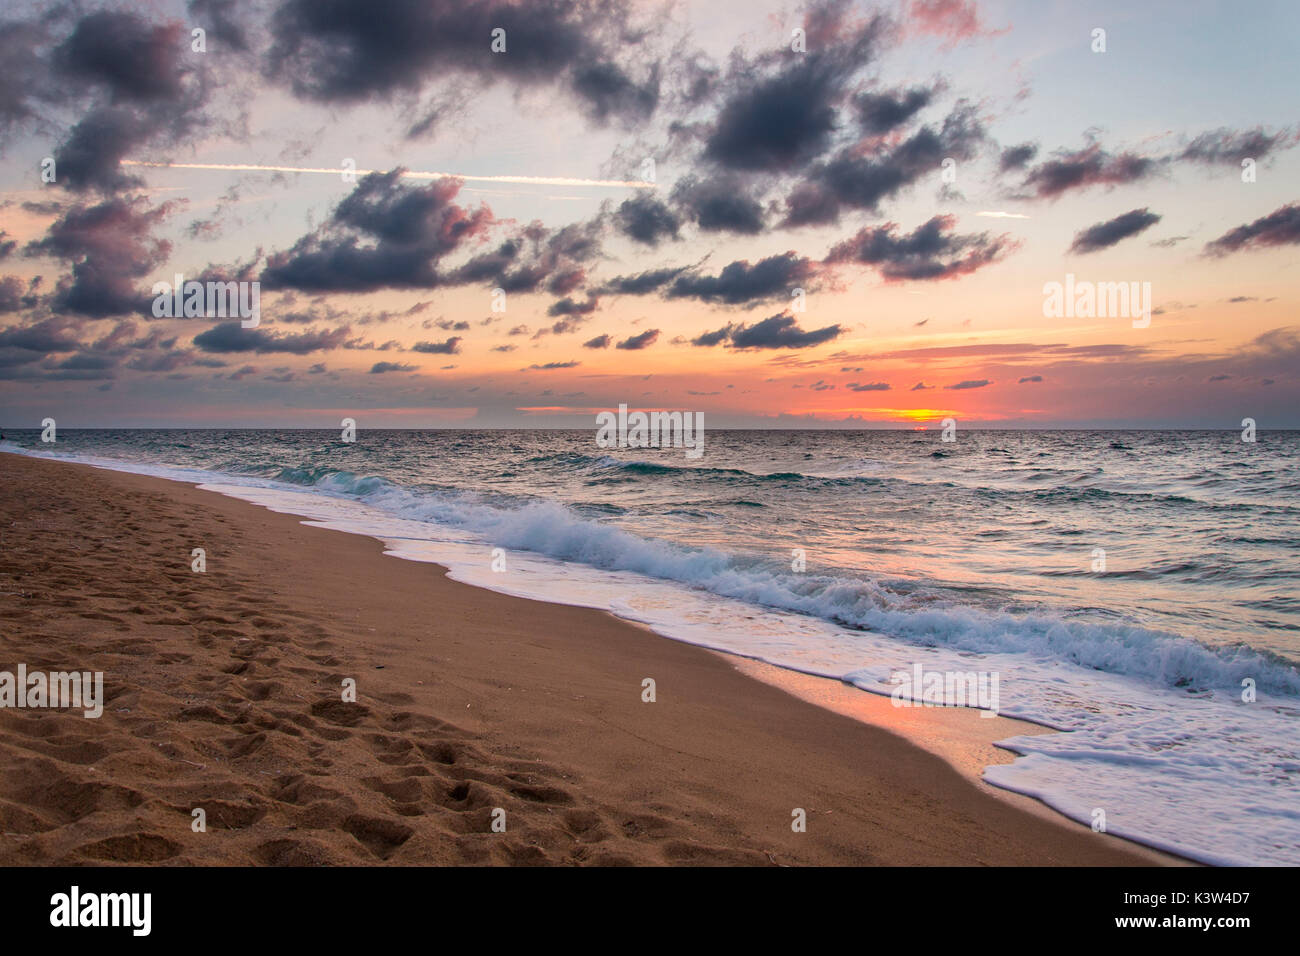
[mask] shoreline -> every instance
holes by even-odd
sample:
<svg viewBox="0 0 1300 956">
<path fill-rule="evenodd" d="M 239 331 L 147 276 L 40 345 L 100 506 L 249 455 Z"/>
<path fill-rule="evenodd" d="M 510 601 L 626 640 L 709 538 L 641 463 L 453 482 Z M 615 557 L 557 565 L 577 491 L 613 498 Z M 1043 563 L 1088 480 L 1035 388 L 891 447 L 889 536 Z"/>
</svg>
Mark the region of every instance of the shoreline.
<svg viewBox="0 0 1300 956">
<path fill-rule="evenodd" d="M 99 806 L 56 827 L 50 799 L 4 785 L 0 862 L 109 862 L 674 863 L 1054 863 L 1140 865 L 1184 860 L 1073 823 L 1039 802 L 980 782 L 987 737 L 1052 731 L 1016 720 L 1013 729 L 955 729 L 964 718 L 992 726 L 1009 719 L 891 707 L 889 699 L 764 665 L 666 638 L 603 612 L 512 597 L 450 580 L 440 564 L 387 559 L 379 539 L 305 525 L 301 519 L 176 481 L 24 456 L 2 455 L 0 479 L 73 500 L 56 519 L 69 524 L 44 542 L 65 561 L 70 542 L 132 540 L 126 556 L 158 548 L 158 518 L 170 529 L 167 580 L 189 599 L 148 624 L 150 641 L 115 607 L 80 612 L 84 620 L 113 620 L 139 655 L 177 657 L 199 645 L 240 669 L 217 678 L 197 664 L 146 710 L 150 729 L 202 770 L 252 806 L 224 810 L 242 837 L 222 849 L 188 837 L 188 814 L 153 806 L 168 789 L 140 767 L 139 740 L 71 724 L 68 715 L 0 713 L 0 754 L 11 771 L 24 760 L 60 760 L 46 748 L 23 746 L 20 723 L 56 722 L 60 733 L 27 734 L 27 742 L 68 737 L 95 759 L 46 768 L 72 780 L 124 763 L 134 770 L 114 781 L 148 811 L 145 832 L 121 833 L 129 813 Z M 41 631 L 6 641 L 48 657 L 61 625 L 59 613 L 45 613 Z M 325 686 L 351 667 L 361 688 L 356 712 L 325 697 Z M 272 610 L 199 585 L 252 579 Z M 170 725 L 179 717 L 239 738 L 189 742 Z M 185 538 L 214 536 L 205 575 L 191 573 Z M 13 629 L 24 630 L 23 599 L 6 583 L 0 600 Z M 137 506 L 94 528 L 97 505 L 120 508 L 124 498 Z M 655 704 L 640 701 L 642 673 L 658 672 Z M 149 587 L 135 587 L 130 612 L 148 616 Z M 492 834 L 488 817 L 499 806 L 511 821 L 506 834 Z M 791 807 L 807 809 L 807 833 L 790 831 Z M 863 718 L 876 705 L 921 721 Z M 121 687 L 110 691 L 104 724 L 117 719 Z M 252 778 L 295 778 L 294 794 Z M 104 650 L 88 634 L 75 648 L 90 657 Z M 99 832 L 116 832 L 79 845 L 77 830 Z M 176 697 L 207 685 L 202 704 Z M 190 803 L 215 785 L 200 778 Z M 349 618 L 364 631 L 326 626 Z M 130 681 L 135 702 L 152 696 Z M 437 622 L 432 608 L 456 611 Z"/>
</svg>

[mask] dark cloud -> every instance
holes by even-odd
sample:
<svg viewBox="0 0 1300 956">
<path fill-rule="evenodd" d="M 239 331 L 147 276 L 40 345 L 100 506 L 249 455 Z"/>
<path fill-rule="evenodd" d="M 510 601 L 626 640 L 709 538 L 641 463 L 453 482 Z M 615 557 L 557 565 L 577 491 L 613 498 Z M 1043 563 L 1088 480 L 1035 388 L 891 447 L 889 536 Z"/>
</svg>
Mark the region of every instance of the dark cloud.
<svg viewBox="0 0 1300 956">
<path fill-rule="evenodd" d="M 1280 148 L 1286 148 L 1295 144 L 1297 139 L 1295 131 L 1287 129 L 1271 134 L 1260 128 L 1244 131 L 1234 131 L 1224 127 L 1201 134 L 1193 139 L 1179 155 L 1180 159 L 1212 165 L 1226 163 L 1237 165 L 1245 158 L 1262 160 Z"/>
<path fill-rule="evenodd" d="M 1007 236 L 992 237 L 987 233 L 956 235 L 951 232 L 956 219 L 950 216 L 936 216 L 909 234 L 898 236 L 896 223 L 865 228 L 853 237 L 834 246 L 826 259 L 828 263 L 854 262 L 875 266 L 886 280 L 944 280 L 971 273 L 1002 258 L 1014 245 Z"/>
<path fill-rule="evenodd" d="M 705 135 L 704 158 L 727 169 L 773 172 L 797 170 L 825 151 L 837 127 L 837 110 L 845 96 L 851 77 L 874 59 L 874 50 L 890 24 L 879 16 L 858 23 L 849 21 L 850 5 L 844 2 L 814 2 L 809 6 L 804 25 L 807 36 L 807 52 L 800 53 L 784 48 L 753 63 L 733 56 L 732 70 L 725 82 L 726 98 Z"/>
<path fill-rule="evenodd" d="M 1051 158 L 1029 169 L 1022 185 L 1039 198 L 1053 199 L 1073 189 L 1081 189 L 1096 185 L 1114 186 L 1138 182 L 1151 176 L 1161 167 L 1161 161 L 1128 152 L 1111 154 L 1095 143 L 1077 151 L 1057 151 Z"/>
<path fill-rule="evenodd" d="M 583 348 L 596 349 L 604 349 L 609 347 L 612 341 L 611 336 L 607 334 L 604 334 L 593 338 L 583 343 Z"/>
<path fill-rule="evenodd" d="M 673 200 L 684 208 L 701 230 L 754 235 L 762 232 L 764 227 L 764 213 L 762 205 L 747 193 L 739 178 L 724 175 L 702 181 L 694 176 L 683 177 L 674 188 Z"/>
<path fill-rule="evenodd" d="M 105 88 L 114 102 L 148 103 L 178 99 L 181 93 L 181 79 L 182 29 L 179 23 L 156 25 L 133 13 L 100 11 L 88 15 L 79 21 L 69 37 L 53 50 L 52 62 L 56 71 L 64 76 Z"/>
<path fill-rule="evenodd" d="M 401 170 L 365 175 L 320 228 L 298 240 L 290 250 L 270 255 L 260 281 L 269 289 L 291 288 L 309 291 L 362 292 L 390 288 L 433 288 L 446 284 L 500 277 L 519 253 L 514 246 L 489 268 L 469 266 L 455 280 L 439 273 L 439 263 L 471 239 L 482 235 L 494 220 L 488 208 L 466 209 L 454 203 L 461 183 L 445 178 L 423 186 L 409 186 L 400 181 Z"/>
<path fill-rule="evenodd" d="M 523 4 L 492 0 L 463 0 L 457 3 L 404 1 L 376 3 L 365 0 L 286 0 L 271 17 L 272 44 L 266 58 L 267 73 L 287 83 L 297 96 L 319 101 L 354 104 L 420 92 L 428 83 L 450 79 L 470 82 L 481 87 L 504 79 L 522 87 L 552 82 L 567 88 L 597 122 L 612 118 L 644 119 L 653 112 L 659 97 L 658 70 L 653 64 L 641 69 L 639 80 L 629 75 L 643 38 L 628 24 L 629 4 L 615 0 L 531 0 Z M 492 52 L 493 30 L 505 30 L 505 52 Z M 431 127 L 428 117 L 417 126 Z"/>
<path fill-rule="evenodd" d="M 640 350 L 648 347 L 656 342 L 660 334 L 660 330 L 656 329 L 650 329 L 622 341 L 617 344 L 616 348 L 624 350 Z"/>
<path fill-rule="evenodd" d="M 412 347 L 412 351 L 429 354 L 459 354 L 462 337 L 454 336 L 443 342 L 418 342 Z"/>
<path fill-rule="evenodd" d="M 1034 375 L 1021 378 L 1017 384 L 1035 383 L 1039 383 L 1043 382 L 1043 377 L 1040 375 Z"/>
<path fill-rule="evenodd" d="M 240 322 L 234 321 L 220 324 L 195 336 L 193 342 L 200 350 L 211 353 L 237 353 L 241 352 L 307 354 L 312 352 L 340 347 L 347 341 L 350 330 L 347 326 L 325 331 L 309 331 L 298 334 L 276 334 L 261 328 L 242 328 Z"/>
<path fill-rule="evenodd" d="M 914 87 L 907 90 L 861 93 L 854 100 L 854 107 L 864 132 L 874 135 L 884 134 L 906 123 L 917 113 L 932 101 L 935 90 L 924 87 Z"/>
<path fill-rule="evenodd" d="M 526 369 L 521 369 L 521 371 L 536 370 L 552 370 L 572 368 L 580 365 L 581 363 L 577 361 L 569 361 L 565 362 L 552 362 L 544 364 L 535 364 L 530 366 Z"/>
<path fill-rule="evenodd" d="M 239 21 L 239 7 L 242 0 L 189 0 L 187 10 L 207 32 L 208 38 L 218 42 L 212 45 L 219 49 L 224 46 L 236 51 L 246 51 L 249 47 L 246 33 Z"/>
<path fill-rule="evenodd" d="M 1004 148 L 1001 153 L 999 160 L 999 169 L 1003 172 L 1022 169 L 1028 165 L 1038 153 L 1038 145 L 1033 143 L 1025 143 Z"/>
<path fill-rule="evenodd" d="M 981 388 L 992 384 L 991 380 L 984 379 L 980 380 L 967 380 L 951 385 L 943 387 L 950 390 L 965 390 Z"/>
<path fill-rule="evenodd" d="M 727 341 L 735 349 L 795 349 L 812 347 L 835 339 L 848 330 L 838 324 L 808 331 L 801 329 L 793 315 L 781 313 L 751 325 L 743 324 L 731 324 L 712 332 L 706 332 L 692 340 L 692 344 L 699 346 L 713 346 Z"/>
<path fill-rule="evenodd" d="M 1205 254 L 1219 256 L 1247 249 L 1267 248 L 1300 243 L 1300 203 L 1293 203 L 1281 207 L 1268 215 L 1231 230 L 1205 246 Z"/>
<path fill-rule="evenodd" d="M 616 295 L 622 294 L 633 295 L 641 295 L 656 291 L 687 271 L 685 267 L 651 270 L 633 275 L 616 277 L 607 281 L 598 288 L 598 292 Z"/>
<path fill-rule="evenodd" d="M 631 238 L 646 245 L 655 246 L 667 238 L 677 239 L 681 221 L 670 207 L 648 192 L 624 201 L 615 214 L 614 218 L 620 230 Z"/>
<path fill-rule="evenodd" d="M 1160 221 L 1161 217 L 1145 208 L 1135 209 L 1103 222 L 1098 223 L 1076 234 L 1068 252 L 1082 254 L 1098 251 L 1115 245 L 1124 239 L 1138 234 Z"/>
<path fill-rule="evenodd" d="M 892 389 L 888 383 L 879 382 L 877 383 L 866 383 L 862 384 L 856 383 L 851 383 L 845 386 L 848 389 L 855 392 L 884 391 Z"/>
<path fill-rule="evenodd" d="M 763 259 L 752 265 L 747 261 L 736 261 L 726 265 L 716 277 L 691 273 L 680 276 L 666 289 L 667 298 L 696 298 L 702 301 L 734 305 L 745 304 L 778 297 L 789 298 L 794 288 L 802 286 L 817 274 L 816 263 L 791 251 Z"/>
<path fill-rule="evenodd" d="M 384 361 L 375 363 L 368 372 L 371 374 L 381 374 L 391 372 L 410 372 L 414 371 L 418 368 L 413 365 L 404 364 Z"/>
<path fill-rule="evenodd" d="M 4 141 L 16 126 L 37 118 L 40 108 L 36 102 L 49 93 L 51 85 L 45 74 L 46 64 L 40 50 L 46 41 L 48 28 L 47 23 L 40 19 L 27 22 L 14 20 L 0 23 L 0 62 L 5 66 L 0 72 L 0 142 Z"/>
<path fill-rule="evenodd" d="M 593 314 L 598 309 L 599 299 L 590 296 L 584 303 L 568 298 L 553 303 L 548 309 L 548 316 L 581 316 Z"/>
<path fill-rule="evenodd" d="M 972 159 L 987 136 L 972 105 L 963 101 L 957 104 L 938 129 L 925 125 L 899 143 L 864 152 L 856 147 L 847 147 L 827 161 L 818 163 L 808 170 L 806 178 L 787 197 L 784 225 L 793 226 L 835 223 L 845 208 L 878 213 L 881 201 L 895 196 L 924 175 L 937 173 L 945 159 L 961 161 Z"/>
<path fill-rule="evenodd" d="M 69 209 L 51 226 L 43 239 L 28 244 L 24 251 L 30 256 L 47 255 L 72 264 L 72 274 L 56 290 L 54 308 L 95 318 L 149 311 L 151 296 L 136 289 L 135 283 L 168 258 L 171 242 L 153 238 L 150 231 L 171 212 L 169 203 L 154 207 L 141 197 L 111 199 L 93 206 L 78 205 Z"/>
</svg>

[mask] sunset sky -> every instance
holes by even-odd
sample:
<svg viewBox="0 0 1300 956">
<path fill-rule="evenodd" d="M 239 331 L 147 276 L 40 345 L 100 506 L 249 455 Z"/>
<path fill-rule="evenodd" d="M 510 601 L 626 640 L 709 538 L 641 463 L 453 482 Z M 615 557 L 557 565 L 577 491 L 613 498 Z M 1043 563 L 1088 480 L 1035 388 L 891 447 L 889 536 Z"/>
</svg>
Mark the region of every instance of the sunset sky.
<svg viewBox="0 0 1300 956">
<path fill-rule="evenodd" d="M 1300 427 L 1300 107 L 1295 68 L 1300 9 L 1295 3 L 914 0 L 842 3 L 433 0 L 198 0 L 123 4 L 7 3 L 0 32 L 0 426 L 193 426 L 334 427 L 347 415 L 364 427 L 582 426 L 616 405 L 704 411 L 709 426 L 913 426 L 952 416 L 970 427 L 1238 427 L 1245 416 L 1265 427 Z M 155 319 L 151 286 L 179 275 L 260 282 L 261 326 L 218 318 Z M 1154 309 L 1148 328 L 1122 318 L 1044 318 L 1044 285 L 1070 273 L 1083 282 L 1150 282 Z M 294 171 L 352 166 L 371 175 Z M 44 158 L 54 158 L 55 182 L 41 182 Z M 505 52 L 492 52 L 493 30 L 505 30 Z M 193 28 L 204 28 L 206 51 L 193 50 Z"/>
</svg>

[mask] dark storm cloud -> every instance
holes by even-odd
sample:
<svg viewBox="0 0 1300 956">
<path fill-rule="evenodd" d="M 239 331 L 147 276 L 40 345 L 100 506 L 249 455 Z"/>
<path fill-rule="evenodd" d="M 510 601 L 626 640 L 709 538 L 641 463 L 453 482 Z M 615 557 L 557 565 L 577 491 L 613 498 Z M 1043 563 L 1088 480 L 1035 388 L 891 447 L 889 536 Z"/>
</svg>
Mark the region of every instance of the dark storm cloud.
<svg viewBox="0 0 1300 956">
<path fill-rule="evenodd" d="M 621 203 L 613 219 L 622 233 L 641 243 L 655 247 L 666 238 L 677 239 L 681 220 L 669 206 L 649 193 L 643 193 Z"/>
<path fill-rule="evenodd" d="M 261 328 L 242 328 L 240 322 L 234 321 L 220 324 L 194 337 L 193 344 L 203 351 L 211 353 L 239 353 L 243 352 L 304 354 L 341 347 L 347 340 L 351 330 L 347 326 L 325 331 L 309 331 L 298 334 L 276 334 Z"/>
<path fill-rule="evenodd" d="M 468 240 L 484 233 L 494 218 L 485 206 L 467 210 L 454 202 L 461 186 L 457 180 L 441 179 L 424 186 L 409 186 L 400 181 L 400 170 L 366 175 L 319 229 L 299 239 L 291 249 L 270 255 L 260 280 L 269 289 L 291 288 L 309 291 L 365 292 L 386 288 L 435 288 L 450 281 L 437 270 L 440 262 Z M 500 276 L 516 260 L 518 246 L 500 248 L 488 264 L 472 262 L 458 281 L 484 280 Z"/>
<path fill-rule="evenodd" d="M 54 298 L 54 309 L 98 318 L 148 310 L 151 296 L 136 289 L 134 283 L 167 259 L 171 249 L 170 242 L 151 237 L 151 231 L 170 211 L 169 203 L 154 207 L 141 197 L 111 199 L 97 205 L 71 207 L 50 227 L 45 237 L 26 246 L 25 253 L 30 256 L 50 256 L 72 264 L 72 274 L 59 285 Z"/>
<path fill-rule="evenodd" d="M 1115 245 L 1124 239 L 1138 234 L 1160 221 L 1161 217 L 1145 208 L 1135 209 L 1103 222 L 1098 223 L 1076 234 L 1069 251 L 1082 254 L 1101 250 Z"/>
<path fill-rule="evenodd" d="M 1096 185 L 1114 186 L 1138 182 L 1151 176 L 1160 169 L 1164 161 L 1127 152 L 1112 154 L 1106 151 L 1098 144 L 1094 143 L 1078 151 L 1058 151 L 1049 159 L 1029 169 L 1022 185 L 1039 198 L 1053 199 L 1073 189 L 1081 189 Z"/>
<path fill-rule="evenodd" d="M 224 46 L 237 51 L 245 51 L 249 48 L 245 28 L 239 22 L 239 8 L 242 0 L 188 0 L 187 11 L 207 30 L 208 38 L 218 41 L 214 46 Z"/>
<path fill-rule="evenodd" d="M 987 233 L 958 235 L 951 232 L 956 219 L 950 216 L 936 216 L 909 234 L 898 235 L 895 223 L 865 228 L 853 237 L 834 246 L 826 259 L 828 263 L 859 263 L 875 266 L 886 280 L 944 280 L 971 273 L 982 267 L 996 262 L 1014 247 L 1006 236 L 992 237 Z"/>
<path fill-rule="evenodd" d="M 109 194 L 139 185 L 141 180 L 122 171 L 119 162 L 137 147 L 174 142 L 205 120 L 200 111 L 206 97 L 206 86 L 197 76 L 198 70 L 181 57 L 188 49 L 184 26 L 176 22 L 157 23 L 131 12 L 99 11 L 84 16 L 50 55 L 51 71 L 61 84 L 58 95 L 65 100 L 91 93 L 97 97 L 90 109 L 74 124 L 66 140 L 55 149 L 57 184 L 74 191 L 95 189 Z M 192 82 L 186 76 L 196 73 Z"/>
<path fill-rule="evenodd" d="M 704 231 L 718 231 L 754 235 L 764 230 L 763 206 L 748 194 L 740 180 L 729 176 L 720 176 L 704 180 L 688 175 L 678 182 L 673 191 L 673 201 L 686 210 L 692 220 Z"/>
<path fill-rule="evenodd" d="M 46 63 L 39 50 L 46 42 L 48 27 L 44 22 L 34 20 L 30 22 L 16 21 L 0 22 L 0 62 L 4 65 L 0 72 L 0 142 L 4 141 L 15 126 L 36 118 L 39 112 L 37 101 L 48 95 L 50 85 L 46 77 Z"/>
<path fill-rule="evenodd" d="M 813 278 L 818 270 L 815 263 L 791 251 L 763 259 L 752 265 L 748 261 L 737 260 L 724 267 L 716 277 L 691 273 L 680 276 L 666 289 L 666 298 L 696 298 L 704 302 L 740 305 L 778 297 L 790 297 L 793 289 Z"/>
<path fill-rule="evenodd" d="M 685 267 L 651 270 L 633 275 L 615 277 L 607 281 L 598 288 L 598 292 L 615 295 L 623 294 L 632 295 L 641 295 L 656 291 L 685 272 Z"/>
<path fill-rule="evenodd" d="M 435 342 L 418 342 L 412 347 L 412 351 L 430 354 L 459 354 L 462 337 L 454 336 L 441 343 Z"/>
<path fill-rule="evenodd" d="M 805 20 L 807 51 L 800 53 L 786 47 L 751 64 L 733 56 L 733 69 L 724 84 L 729 91 L 705 137 L 704 158 L 727 169 L 773 172 L 797 170 L 825 151 L 837 126 L 837 108 L 843 102 L 851 77 L 873 59 L 875 48 L 890 24 L 879 16 L 856 24 L 849 20 L 850 4 L 832 1 L 810 4 Z"/>
<path fill-rule="evenodd" d="M 1279 208 L 1272 213 L 1229 231 L 1206 245 L 1204 253 L 1214 256 L 1223 256 L 1235 251 L 1300 244 L 1300 203 L 1292 203 Z"/>
<path fill-rule="evenodd" d="M 144 103 L 177 99 L 181 92 L 181 72 L 179 59 L 184 48 L 181 43 L 182 29 L 179 23 L 155 25 L 132 13 L 101 11 L 86 15 L 76 26 L 70 36 L 53 50 L 52 60 L 55 70 L 62 75 L 106 88 L 113 101 Z"/>
<path fill-rule="evenodd" d="M 1180 159 L 1207 164 L 1238 164 L 1244 159 L 1262 160 L 1280 148 L 1287 148 L 1297 143 L 1295 130 L 1285 129 L 1273 134 L 1268 133 L 1261 128 L 1243 131 L 1221 128 L 1201 134 L 1192 140 L 1179 155 Z"/>
<path fill-rule="evenodd" d="M 573 316 L 588 315 L 596 311 L 600 301 L 595 298 L 589 298 L 583 303 L 570 298 L 566 298 L 552 304 L 546 313 L 550 316 Z"/>
<path fill-rule="evenodd" d="M 0 329 L 0 349 L 15 349 L 35 353 L 34 359 L 46 354 L 77 351 L 81 347 L 79 342 L 69 334 L 69 322 L 58 318 L 44 320 L 30 325 Z"/>
<path fill-rule="evenodd" d="M 628 25 L 628 4 L 612 0 L 531 0 L 523 4 L 500 0 L 465 0 L 459 3 L 397 0 L 377 4 L 371 0 L 286 0 L 271 17 L 272 44 L 265 61 L 270 76 L 288 83 L 297 96 L 325 102 L 354 103 L 420 91 L 427 83 L 448 78 L 466 79 L 481 85 L 504 79 L 520 84 L 559 83 L 568 87 L 594 120 L 643 118 L 653 111 L 660 95 L 657 70 L 646 66 L 640 79 L 630 77 L 631 65 L 616 58 L 638 53 L 638 37 Z M 505 30 L 505 52 L 492 52 L 493 30 Z"/>
<path fill-rule="evenodd" d="M 932 101 L 935 91 L 924 87 L 914 87 L 910 89 L 859 94 L 854 100 L 854 107 L 864 132 L 875 135 L 884 134 L 904 124 Z"/>
<path fill-rule="evenodd" d="M 1033 143 L 1026 143 L 1004 148 L 1000 154 L 999 163 L 999 169 L 1003 172 L 1022 169 L 1035 158 L 1038 152 L 1038 146 Z"/>
<path fill-rule="evenodd" d="M 616 349 L 629 350 L 640 350 L 648 347 L 656 342 L 660 334 L 660 330 L 656 329 L 651 329 L 636 335 L 628 338 L 620 342 L 616 345 Z"/>
<path fill-rule="evenodd" d="M 834 223 L 845 208 L 877 213 L 881 202 L 894 196 L 924 175 L 937 172 L 945 159 L 962 161 L 974 158 L 987 136 L 972 106 L 964 101 L 957 104 L 939 128 L 924 126 L 896 145 L 865 153 L 856 147 L 846 147 L 826 162 L 820 162 L 809 169 L 805 180 L 787 196 L 784 225 L 791 226 Z"/>
<path fill-rule="evenodd" d="M 808 331 L 801 329 L 793 315 L 781 313 L 752 324 L 731 324 L 712 332 L 706 332 L 692 340 L 692 344 L 699 346 L 714 346 L 727 341 L 736 349 L 795 349 L 812 347 L 835 339 L 848 330 L 838 324 Z"/>
</svg>

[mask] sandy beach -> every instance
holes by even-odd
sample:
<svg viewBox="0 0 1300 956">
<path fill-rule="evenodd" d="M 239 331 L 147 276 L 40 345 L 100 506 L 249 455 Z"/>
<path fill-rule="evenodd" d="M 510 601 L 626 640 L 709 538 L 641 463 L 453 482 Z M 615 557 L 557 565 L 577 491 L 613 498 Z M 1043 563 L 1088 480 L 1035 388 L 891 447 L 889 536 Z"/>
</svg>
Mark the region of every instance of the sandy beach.
<svg viewBox="0 0 1300 956">
<path fill-rule="evenodd" d="M 889 702 L 877 697 L 860 713 L 828 697 L 867 696 L 825 681 L 816 686 L 779 687 L 751 676 L 757 666 L 670 640 L 596 611 L 512 598 L 453 582 L 436 566 L 386 557 L 379 541 L 303 525 L 299 520 L 178 482 L 0 454 L 0 669 L 103 671 L 106 702 L 98 720 L 67 710 L 0 709 L 0 864 L 348 864 L 1141 865 L 1161 860 L 1157 854 L 990 793 L 959 760 L 975 746 L 960 729 L 928 734 L 949 742 L 952 764 L 889 730 L 864 722 Z M 794 809 L 806 811 L 807 832 L 791 831 Z M 194 548 L 205 549 L 206 572 L 190 569 Z M 656 701 L 642 702 L 645 678 L 655 681 Z M 356 681 L 356 703 L 342 700 L 347 679 Z M 493 832 L 494 809 L 504 809 L 505 832 Z M 194 809 L 205 811 L 206 831 L 193 829 Z"/>
</svg>

